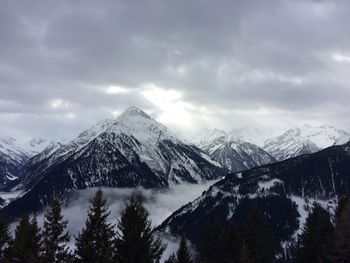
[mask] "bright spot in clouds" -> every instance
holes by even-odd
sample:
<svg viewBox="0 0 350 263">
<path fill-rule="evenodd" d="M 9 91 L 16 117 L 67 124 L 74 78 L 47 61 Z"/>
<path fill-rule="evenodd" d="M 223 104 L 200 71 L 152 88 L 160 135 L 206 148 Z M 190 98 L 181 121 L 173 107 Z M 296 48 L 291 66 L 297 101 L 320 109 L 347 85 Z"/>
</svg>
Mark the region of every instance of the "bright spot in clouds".
<svg viewBox="0 0 350 263">
<path fill-rule="evenodd" d="M 52 100 L 50 104 L 53 109 L 64 108 L 68 107 L 70 104 L 69 102 L 60 98 L 58 98 L 53 100 Z"/>
<path fill-rule="evenodd" d="M 64 115 L 66 119 L 71 120 L 76 118 L 76 115 L 74 113 L 70 112 L 71 113 L 68 113 Z"/>
<path fill-rule="evenodd" d="M 350 56 L 349 56 L 342 54 L 336 53 L 332 55 L 332 58 L 336 61 L 342 63 L 347 62 L 345 63 L 350 63 Z"/>
<path fill-rule="evenodd" d="M 143 90 L 141 93 L 145 98 L 151 102 L 160 110 L 160 114 L 158 116 L 159 121 L 166 124 L 171 123 L 179 125 L 186 125 L 190 124 L 191 119 L 189 111 L 192 107 L 190 104 L 185 102 L 182 98 L 182 94 L 176 90 L 168 89 L 163 89 L 153 84 L 148 84 L 143 86 Z"/>
<path fill-rule="evenodd" d="M 108 94 L 116 94 L 127 93 L 131 90 L 129 90 L 126 88 L 120 86 L 116 86 L 112 85 L 114 86 L 109 86 L 109 87 L 105 89 L 105 93 Z"/>
</svg>

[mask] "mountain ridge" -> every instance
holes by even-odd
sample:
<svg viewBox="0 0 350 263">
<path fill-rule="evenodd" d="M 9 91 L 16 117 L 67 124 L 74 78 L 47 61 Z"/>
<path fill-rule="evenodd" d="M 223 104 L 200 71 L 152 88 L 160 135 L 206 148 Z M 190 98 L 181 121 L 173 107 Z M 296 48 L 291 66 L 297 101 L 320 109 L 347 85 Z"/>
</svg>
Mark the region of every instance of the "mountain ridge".
<svg viewBox="0 0 350 263">
<path fill-rule="evenodd" d="M 330 147 L 315 153 L 299 156 L 278 162 L 261 166 L 237 173 L 230 174 L 212 186 L 199 197 L 176 211 L 157 228 L 160 232 L 174 235 L 185 234 L 193 243 L 198 245 L 203 228 L 206 224 L 214 221 L 225 227 L 231 219 L 243 230 L 249 210 L 254 204 L 263 212 L 276 246 L 278 247 L 281 258 L 285 248 L 292 246 L 301 228 L 314 201 L 318 202 L 325 208 L 334 213 L 338 197 L 349 192 L 350 188 L 350 142 L 343 145 Z"/>
<path fill-rule="evenodd" d="M 332 126 L 328 125 L 317 126 L 315 127 L 308 125 L 303 125 L 303 126 L 290 129 L 286 131 L 277 137 L 266 140 L 265 144 L 263 148 L 265 150 L 275 157 L 278 160 L 282 160 L 293 157 L 303 154 L 308 154 L 313 153 L 333 145 L 337 145 L 342 144 L 348 142 L 350 138 L 350 134 L 341 129 L 337 129 Z"/>
<path fill-rule="evenodd" d="M 212 160 L 202 151 L 194 146 L 184 143 L 173 135 L 165 126 L 159 123 L 139 109 L 133 107 L 128 109 L 114 120 L 103 121 L 80 134 L 76 139 L 53 150 L 47 155 L 37 156 L 26 164 L 22 177 L 22 190 L 27 193 L 11 203 L 3 209 L 2 213 L 8 217 L 17 217 L 22 210 L 41 210 L 48 199 L 54 193 L 62 196 L 70 189 L 83 189 L 91 187 L 132 187 L 141 186 L 145 188 L 160 188 L 183 182 L 196 183 L 206 180 L 216 179 L 226 174 L 228 171 Z"/>
<path fill-rule="evenodd" d="M 208 154 L 213 159 L 218 162 L 224 167 L 233 172 L 247 169 L 276 161 L 276 159 L 257 145 L 242 140 L 242 139 L 235 137 L 231 134 L 218 129 L 205 129 L 199 133 L 192 139 L 194 144 Z"/>
</svg>

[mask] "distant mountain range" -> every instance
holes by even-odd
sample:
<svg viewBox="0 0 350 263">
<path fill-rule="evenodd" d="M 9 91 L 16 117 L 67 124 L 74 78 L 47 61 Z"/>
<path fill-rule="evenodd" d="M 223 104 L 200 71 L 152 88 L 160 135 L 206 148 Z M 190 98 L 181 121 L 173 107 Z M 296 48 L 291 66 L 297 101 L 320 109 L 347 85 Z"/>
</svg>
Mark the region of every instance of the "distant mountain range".
<svg viewBox="0 0 350 263">
<path fill-rule="evenodd" d="M 19 182 L 19 177 L 21 170 L 26 162 L 32 157 L 44 150 L 52 141 L 47 140 L 43 139 L 33 139 L 25 141 L 19 141 L 11 137 L 5 138 L 0 138 L 0 191 L 5 189 L 10 188 L 15 185 Z"/>
<path fill-rule="evenodd" d="M 174 135 L 164 126 L 156 121 L 138 108 L 131 107 L 116 119 L 103 121 L 80 134 L 77 138 L 66 144 L 55 144 L 27 161 L 21 172 L 21 183 L 19 187 L 25 194 L 11 203 L 2 210 L 2 214 L 9 218 L 18 217 L 21 213 L 36 211 L 44 207 L 48 200 L 53 194 L 60 196 L 70 189 L 80 189 L 103 186 L 108 187 L 131 187 L 142 186 L 146 188 L 166 187 L 172 184 L 184 182 L 195 183 L 205 180 L 218 179 L 229 172 L 195 146 L 184 143 Z"/>
<path fill-rule="evenodd" d="M 230 132 L 226 132 L 218 129 L 203 129 L 189 139 L 194 144 L 205 151 L 213 158 L 232 171 L 236 171 L 251 168 L 260 165 L 272 162 L 276 160 L 283 160 L 300 155 L 313 153 L 333 145 L 340 145 L 350 141 L 350 133 L 327 125 L 314 127 L 309 125 L 304 125 L 290 129 L 277 136 L 273 136 L 274 132 L 267 138 L 267 132 L 262 129 L 243 128 L 234 130 Z M 243 157 L 243 165 L 241 155 L 251 155 L 252 153 L 256 156 L 262 156 L 260 160 L 248 160 Z M 239 147 L 244 143 L 246 147 Z M 245 148 L 247 151 L 239 148 Z M 247 143 L 251 144 L 248 147 Z"/>
<path fill-rule="evenodd" d="M 244 171 L 259 166 L 267 165 L 284 159 L 303 154 L 309 154 L 331 145 L 345 143 L 349 138 L 349 133 L 329 126 L 312 127 L 306 126 L 289 130 L 281 135 L 269 139 L 263 144 L 260 136 L 260 140 L 253 139 L 261 132 L 257 129 L 238 129 L 228 133 L 217 129 L 205 129 L 191 138 L 190 142 L 180 139 L 164 126 L 136 107 L 131 107 L 115 119 L 108 119 L 98 123 L 69 142 L 59 142 L 40 139 L 35 139 L 24 142 L 20 142 L 13 138 L 0 139 L 0 191 L 15 191 L 8 194 L 9 198 L 0 199 L 0 207 L 4 207 L 1 213 L 9 218 L 14 218 L 25 212 L 38 211 L 44 207 L 53 194 L 63 198 L 66 192 L 72 189 L 82 189 L 92 187 L 129 187 L 160 188 L 185 182 L 194 183 L 221 178 L 230 172 Z M 259 141 L 259 145 L 252 142 Z"/>
<path fill-rule="evenodd" d="M 227 133 L 221 130 L 215 129 L 211 130 L 207 129 L 202 130 L 189 140 L 194 144 L 205 152 L 213 159 L 232 172 L 244 170 L 265 164 L 275 162 L 276 159 L 257 145 L 244 141 L 231 133 Z"/>
<path fill-rule="evenodd" d="M 349 133 L 343 130 L 335 128 L 331 126 L 325 126 L 313 127 L 309 125 L 305 125 L 297 128 L 290 129 L 285 132 L 276 138 L 272 138 L 266 141 L 263 148 L 272 155 L 278 160 L 283 160 L 300 155 L 313 153 L 333 145 L 340 145 L 345 143 L 349 141 L 350 137 Z"/>
<path fill-rule="evenodd" d="M 333 212 L 338 198 L 343 194 L 348 194 L 350 189 L 350 142 L 340 146 L 333 146 L 312 154 L 300 156 L 283 161 L 254 168 L 242 172 L 230 174 L 224 179 L 213 185 L 198 198 L 184 206 L 174 213 L 157 229 L 161 232 L 173 235 L 185 235 L 197 246 L 206 224 L 213 222 L 220 224 L 224 228 L 232 220 L 238 225 L 239 229 L 244 229 L 250 209 L 254 203 L 263 213 L 275 244 L 279 249 L 280 257 L 285 257 L 290 246 L 295 240 L 306 218 L 312 204 L 316 201 L 329 210 Z"/>
</svg>

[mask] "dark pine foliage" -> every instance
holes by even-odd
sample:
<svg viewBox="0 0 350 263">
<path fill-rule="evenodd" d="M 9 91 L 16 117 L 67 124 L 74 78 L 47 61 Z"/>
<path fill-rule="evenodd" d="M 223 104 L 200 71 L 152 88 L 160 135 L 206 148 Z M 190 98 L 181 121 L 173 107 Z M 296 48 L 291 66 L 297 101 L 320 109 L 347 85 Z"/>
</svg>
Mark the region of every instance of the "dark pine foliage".
<svg viewBox="0 0 350 263">
<path fill-rule="evenodd" d="M 241 238 L 236 226 L 234 222 L 232 221 L 231 221 L 224 232 L 222 238 L 222 245 L 223 249 L 222 256 L 222 262 L 224 263 L 228 263 L 237 262 L 238 260 L 238 256 L 240 252 L 241 248 Z"/>
<path fill-rule="evenodd" d="M 187 245 L 187 242 L 184 236 L 182 236 L 180 242 L 179 247 L 176 253 L 171 254 L 167 260 L 163 263 L 193 263 L 192 257 L 191 256 L 190 251 Z M 202 262 L 204 261 L 199 261 Z"/>
<path fill-rule="evenodd" d="M 234 262 L 241 263 L 254 263 L 253 258 L 247 246 L 245 241 L 243 240 L 241 245 L 237 260 L 237 261 Z"/>
<path fill-rule="evenodd" d="M 331 222 L 330 217 L 327 211 L 323 209 L 319 204 L 315 204 L 313 209 L 307 219 L 302 233 L 298 238 L 298 242 L 295 254 L 294 263 L 319 263 L 328 262 L 327 248 L 331 247 L 331 240 L 333 232 L 333 226 Z"/>
<path fill-rule="evenodd" d="M 180 242 L 179 248 L 176 254 L 177 258 L 176 262 L 179 263 L 191 263 L 194 261 L 192 261 L 188 246 L 187 247 L 187 242 L 184 236 L 182 236 Z"/>
<path fill-rule="evenodd" d="M 61 206 L 58 200 L 56 198 L 50 202 L 49 209 L 45 215 L 42 236 L 43 237 L 42 244 L 42 263 L 64 263 L 69 262 L 73 259 L 69 252 L 67 244 L 71 238 L 66 230 L 68 222 L 64 220 L 61 211 Z"/>
<path fill-rule="evenodd" d="M 9 232 L 9 228 L 7 224 L 0 218 L 0 262 L 4 262 L 5 260 L 5 254 L 11 241 L 11 237 Z"/>
<path fill-rule="evenodd" d="M 332 239 L 332 243 L 328 250 L 328 258 L 329 262 L 336 262 L 343 263 L 350 262 L 350 202 L 348 197 L 343 197 L 339 202 L 339 204 L 336 213 L 335 223 L 335 227 Z"/>
<path fill-rule="evenodd" d="M 210 223 L 206 225 L 199 248 L 199 260 L 202 262 L 214 263 L 220 261 L 218 262 L 227 263 L 236 262 L 240 248 L 240 236 L 237 230 L 236 226 L 232 220 L 223 230 L 218 223 Z"/>
<path fill-rule="evenodd" d="M 113 226 L 107 223 L 107 219 L 110 213 L 109 208 L 106 201 L 103 197 L 103 192 L 99 189 L 92 200 L 88 213 L 88 217 L 86 221 L 85 226 L 78 236 L 76 240 L 76 262 L 87 263 L 104 263 L 113 262 L 112 258 L 113 256 L 113 239 L 114 235 Z"/>
<path fill-rule="evenodd" d="M 174 253 L 170 255 L 168 259 L 163 262 L 165 263 L 177 263 L 177 259 L 175 254 Z"/>
<path fill-rule="evenodd" d="M 28 263 L 36 263 L 40 262 L 40 254 L 41 248 L 40 250 L 41 237 L 39 229 L 37 225 L 37 220 L 34 218 L 30 221 L 29 216 L 25 215 L 21 219 L 15 231 L 15 237 L 11 246 L 10 258 L 9 262 Z"/>
<path fill-rule="evenodd" d="M 208 223 L 205 227 L 199 248 L 199 259 L 201 262 L 205 262 L 212 263 L 216 262 L 222 254 L 222 244 L 221 246 L 222 230 L 219 224 L 215 223 Z"/>
<path fill-rule="evenodd" d="M 251 254 L 254 263 L 269 263 L 273 262 L 274 258 L 274 251 L 270 235 L 266 227 L 265 221 L 263 216 L 259 210 L 253 205 L 248 223 L 245 234 L 245 239 L 247 247 Z"/>
<path fill-rule="evenodd" d="M 118 223 L 118 231 L 116 243 L 116 261 L 119 263 L 150 263 L 159 262 L 160 259 L 166 247 L 162 243 L 160 239 L 154 236 L 148 211 L 142 206 L 141 202 L 132 197 L 126 204 L 126 206 Z"/>
</svg>

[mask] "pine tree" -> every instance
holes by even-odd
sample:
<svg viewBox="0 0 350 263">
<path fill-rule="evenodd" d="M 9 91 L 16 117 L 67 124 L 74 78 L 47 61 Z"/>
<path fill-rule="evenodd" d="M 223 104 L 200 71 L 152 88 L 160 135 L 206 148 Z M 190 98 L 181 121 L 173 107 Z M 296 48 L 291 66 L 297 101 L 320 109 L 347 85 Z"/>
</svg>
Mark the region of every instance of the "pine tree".
<svg viewBox="0 0 350 263">
<path fill-rule="evenodd" d="M 199 250 L 199 260 L 202 262 L 214 263 L 217 262 L 227 263 L 236 262 L 240 248 L 240 236 L 235 225 L 232 220 L 224 230 L 219 224 L 215 223 L 210 223 L 206 225 L 203 236 L 200 243 Z"/>
<path fill-rule="evenodd" d="M 274 258 L 274 252 L 272 243 L 271 238 L 266 227 L 263 215 L 259 212 L 256 206 L 253 206 L 251 212 L 250 216 L 245 235 L 246 245 L 251 254 L 254 263 L 269 263 L 273 262 Z"/>
<path fill-rule="evenodd" d="M 347 196 L 343 196 L 339 199 L 337 208 L 335 214 L 335 218 L 336 222 L 340 218 L 344 211 L 347 207 L 349 203 L 349 197 Z"/>
<path fill-rule="evenodd" d="M 42 256 L 42 263 L 65 263 L 71 261 L 72 257 L 69 252 L 67 245 L 70 239 L 68 232 L 66 232 L 68 221 L 63 220 L 63 217 L 61 213 L 61 207 L 59 202 L 57 199 L 53 199 L 49 206 L 49 209 L 45 215 L 44 219 L 44 223 L 42 237 L 43 235 L 42 248 L 43 251 Z"/>
<path fill-rule="evenodd" d="M 238 257 L 236 262 L 239 263 L 254 263 L 253 259 L 251 255 L 250 251 L 249 251 L 245 241 L 243 240 L 242 244 L 241 245 Z"/>
<path fill-rule="evenodd" d="M 199 260 L 203 262 L 214 263 L 219 261 L 222 262 L 223 249 L 222 242 L 222 230 L 218 223 L 209 223 L 205 226 L 199 248 Z"/>
<path fill-rule="evenodd" d="M 0 218 L 0 262 L 4 262 L 5 252 L 7 250 L 11 240 L 11 237 L 9 232 L 9 228 L 8 226 L 2 218 Z"/>
<path fill-rule="evenodd" d="M 34 218 L 30 221 L 28 216 L 24 215 L 21 219 L 20 222 L 15 231 L 15 237 L 12 243 L 11 250 L 11 262 L 26 263 L 35 263 L 40 262 L 40 247 L 41 237 L 40 232 L 38 228 L 36 219 Z"/>
<path fill-rule="evenodd" d="M 346 196 L 340 199 L 336 213 L 334 234 L 331 239 L 332 243 L 329 247 L 328 252 L 328 258 L 329 262 L 337 262 L 341 263 L 350 262 L 350 201 Z"/>
<path fill-rule="evenodd" d="M 88 215 L 85 225 L 83 229 L 79 234 L 76 240 L 76 261 L 80 263 L 104 263 L 113 262 L 113 241 L 114 233 L 112 224 L 107 223 L 107 219 L 110 213 L 109 208 L 106 201 L 103 197 L 103 192 L 99 189 L 92 200 L 89 208 Z"/>
<path fill-rule="evenodd" d="M 238 258 L 240 252 L 241 240 L 239 233 L 234 222 L 232 220 L 228 225 L 228 226 L 225 230 L 222 236 L 222 242 L 221 240 L 222 246 L 222 262 L 224 263 L 228 263 L 237 262 Z"/>
<path fill-rule="evenodd" d="M 148 263 L 159 262 L 160 259 L 166 247 L 159 238 L 154 237 L 148 211 L 143 207 L 141 203 L 132 197 L 126 204 L 125 210 L 123 212 L 121 218 L 118 222 L 118 231 L 116 243 L 116 259 L 118 263 Z"/>
<path fill-rule="evenodd" d="M 328 262 L 327 257 L 327 248 L 329 247 L 332 236 L 333 230 L 333 226 L 330 220 L 330 217 L 327 211 L 323 209 L 319 204 L 315 204 L 313 209 L 307 219 L 302 233 L 298 238 L 298 242 L 295 254 L 294 261 L 296 263 L 319 263 Z"/>
<path fill-rule="evenodd" d="M 184 236 L 182 236 L 180 242 L 179 248 L 176 254 L 177 256 L 177 263 L 191 263 L 194 261 L 192 261 L 188 246 L 186 240 Z"/>
<path fill-rule="evenodd" d="M 174 253 L 170 255 L 168 259 L 163 262 L 165 263 L 177 263 L 177 259 L 175 254 Z"/>
</svg>

